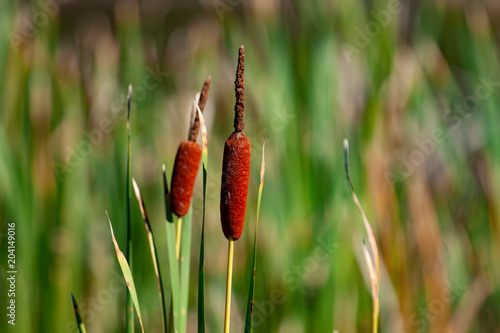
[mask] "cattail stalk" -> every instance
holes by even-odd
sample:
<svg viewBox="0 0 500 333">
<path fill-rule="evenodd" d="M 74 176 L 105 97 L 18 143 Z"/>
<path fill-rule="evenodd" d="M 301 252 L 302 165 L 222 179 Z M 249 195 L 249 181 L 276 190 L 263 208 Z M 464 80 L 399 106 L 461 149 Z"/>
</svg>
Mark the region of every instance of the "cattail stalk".
<svg viewBox="0 0 500 333">
<path fill-rule="evenodd" d="M 179 217 L 177 221 L 176 232 L 176 254 L 177 260 L 179 260 L 180 252 L 181 239 L 182 221 L 182 217 Z"/>
<path fill-rule="evenodd" d="M 249 180 L 251 152 L 249 139 L 243 134 L 244 124 L 243 119 L 245 106 L 244 79 L 244 49 L 242 45 L 239 50 L 239 56 L 235 84 L 236 98 L 234 124 L 234 131 L 226 141 L 224 149 L 222 174 L 221 189 L 221 199 L 220 208 L 222 229 L 227 239 L 238 240 L 241 236 L 244 224 Z"/>
<path fill-rule="evenodd" d="M 225 333 L 229 333 L 230 321 L 231 298 L 232 278 L 233 264 L 234 244 L 234 240 L 230 238 L 228 246 L 228 252 L 227 275 L 226 297 L 225 308 L 224 332 Z"/>
<path fill-rule="evenodd" d="M 234 241 L 239 239 L 242 233 L 244 224 L 250 169 L 250 143 L 247 137 L 243 134 L 244 124 L 243 120 L 245 103 L 244 64 L 245 55 L 243 45 L 239 50 L 238 64 L 236 73 L 235 88 L 236 98 L 234 124 L 234 131 L 226 141 L 224 149 L 221 185 L 221 199 L 220 208 L 222 228 L 225 236 L 229 240 L 228 251 L 227 284 L 224 329 L 225 333 L 229 333 L 230 319 L 231 296 L 233 261 Z"/>
</svg>

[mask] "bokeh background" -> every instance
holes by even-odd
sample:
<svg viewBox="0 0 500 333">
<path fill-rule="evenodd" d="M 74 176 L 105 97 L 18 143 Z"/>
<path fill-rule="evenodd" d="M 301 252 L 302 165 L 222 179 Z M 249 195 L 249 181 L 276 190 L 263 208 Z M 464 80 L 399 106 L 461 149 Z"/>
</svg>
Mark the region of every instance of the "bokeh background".
<svg viewBox="0 0 500 333">
<path fill-rule="evenodd" d="M 351 179 L 376 233 L 382 258 L 380 332 L 500 332 L 500 130 L 500 3 L 495 0 L 368 0 L 320 1 L 262 0 L 136 1 L 58 0 L 20 1 L 3 0 L 0 4 L 0 206 L 1 221 L 0 332 L 76 332 L 70 292 L 77 296 L 88 332 L 123 332 L 125 293 L 104 210 L 108 210 L 121 248 L 125 248 L 126 92 L 129 82 L 134 86 L 131 117 L 132 145 L 132 173 L 142 190 L 156 236 L 165 277 L 167 269 L 161 175 L 162 162 L 170 173 L 178 144 L 186 137 L 192 100 L 209 74 L 213 78 L 206 112 L 209 140 L 206 240 L 206 282 L 207 324 L 210 332 L 221 332 L 223 323 L 227 245 L 219 223 L 219 198 L 223 143 L 232 131 L 235 73 L 238 47 L 243 44 L 246 50 L 246 133 L 253 146 L 246 224 L 243 236 L 236 244 L 232 318 L 232 331 L 241 331 L 249 281 L 262 144 L 266 137 L 266 174 L 258 236 L 255 332 L 367 332 L 371 330 L 371 298 L 362 248 L 366 235 L 345 179 L 342 139 L 349 138 Z M 133 198 L 134 274 L 147 332 L 162 332 L 161 310 L 146 234 L 137 203 Z M 17 326 L 7 326 L 6 309 L 7 222 L 15 221 L 17 232 Z M 196 332 L 197 272 L 201 223 L 202 183 L 200 171 L 193 200 L 192 268 L 188 332 Z"/>
</svg>

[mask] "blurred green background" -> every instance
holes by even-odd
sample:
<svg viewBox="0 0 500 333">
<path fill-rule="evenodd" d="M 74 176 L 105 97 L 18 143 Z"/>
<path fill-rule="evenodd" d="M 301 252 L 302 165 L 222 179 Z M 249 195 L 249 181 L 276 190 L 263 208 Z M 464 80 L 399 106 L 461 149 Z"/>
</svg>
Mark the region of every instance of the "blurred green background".
<svg viewBox="0 0 500 333">
<path fill-rule="evenodd" d="M 104 211 L 108 209 L 120 247 L 125 248 L 126 92 L 129 82 L 134 86 L 131 117 L 132 147 L 132 173 L 142 190 L 156 235 L 164 276 L 167 271 L 161 168 L 164 162 L 170 175 L 178 144 L 186 137 L 192 100 L 209 74 L 213 80 L 205 113 L 209 137 L 206 240 L 206 298 L 208 331 L 220 332 L 223 325 L 227 244 L 219 223 L 219 198 L 223 143 L 232 131 L 235 73 L 238 47 L 243 43 L 246 51 L 246 133 L 253 147 L 246 224 L 242 238 L 236 244 L 231 328 L 235 332 L 242 332 L 251 261 L 262 142 L 266 138 L 266 173 L 259 229 L 256 281 L 255 332 L 367 332 L 371 330 L 371 298 L 362 248 L 366 233 L 350 195 L 343 168 L 343 138 L 349 138 L 351 179 L 376 233 L 382 258 L 380 332 L 500 332 L 500 130 L 500 3 L 495 0 L 396 0 L 292 1 L 288 0 L 111 1 L 47 0 L 18 2 L 3 0 L 0 4 L 0 208 L 1 223 L 0 332 L 76 332 L 70 292 L 77 297 L 88 332 L 123 332 L 124 324 L 125 287 L 113 248 Z M 145 231 L 136 200 L 132 199 L 134 274 L 147 332 L 162 332 L 161 308 Z M 196 332 L 197 270 L 201 227 L 202 177 L 199 173 L 193 200 L 192 268 L 188 332 Z M 15 328 L 7 324 L 7 224 L 11 222 L 16 222 L 17 319 Z"/>
</svg>

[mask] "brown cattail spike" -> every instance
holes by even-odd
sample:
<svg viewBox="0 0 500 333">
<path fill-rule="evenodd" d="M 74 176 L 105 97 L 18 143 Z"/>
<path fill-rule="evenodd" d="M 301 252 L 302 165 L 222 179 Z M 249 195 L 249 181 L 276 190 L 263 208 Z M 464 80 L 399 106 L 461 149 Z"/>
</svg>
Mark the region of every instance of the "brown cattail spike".
<svg viewBox="0 0 500 333">
<path fill-rule="evenodd" d="M 245 98 L 244 67 L 244 63 L 245 57 L 243 44 L 239 49 L 239 53 L 238 64 L 236 73 L 235 88 L 236 98 L 236 102 L 234 110 L 235 111 L 234 126 L 235 132 L 241 132 L 244 128 L 244 124 L 243 120 L 245 105 Z"/>
<path fill-rule="evenodd" d="M 206 81 L 205 81 L 201 90 L 200 95 L 198 102 L 198 106 L 200 109 L 201 113 L 203 113 L 205 108 L 208 97 L 208 93 L 211 83 L 211 77 L 209 76 Z M 198 135 L 200 127 L 200 120 L 199 116 L 197 112 L 195 112 L 195 119 L 190 130 L 189 136 L 190 140 L 196 142 L 197 140 Z"/>
<path fill-rule="evenodd" d="M 239 57 L 235 83 L 236 99 L 234 126 L 235 130 L 225 142 L 223 160 L 221 187 L 221 198 L 220 207 L 222 228 L 225 236 L 229 239 L 238 240 L 241 236 L 244 224 L 250 171 L 251 150 L 249 141 L 242 131 L 244 127 L 243 119 L 244 113 L 244 57 L 244 49 L 242 45 L 239 50 Z"/>
<path fill-rule="evenodd" d="M 225 141 L 223 160 L 223 168 L 221 186 L 221 201 L 220 208 L 222 229 L 226 238 L 232 237 L 233 240 L 238 240 L 241 236 L 244 224 L 248 189 L 250 170 L 251 151 L 249 139 L 241 132 L 239 133 L 233 132 L 229 138 Z"/>
<path fill-rule="evenodd" d="M 189 209 L 194 186 L 202 155 L 202 147 L 196 142 L 200 126 L 200 115 L 195 110 L 195 116 L 189 132 L 189 140 L 182 141 L 179 147 L 174 164 L 171 183 L 170 205 L 172 213 L 180 217 L 186 215 Z M 205 107 L 211 82 L 211 77 L 209 76 L 203 85 L 198 102 L 198 109 L 201 114 Z"/>
<path fill-rule="evenodd" d="M 186 215 L 189 209 L 195 181 L 202 155 L 202 148 L 198 143 L 187 140 L 183 140 L 180 145 L 175 160 L 172 177 L 170 200 L 171 212 L 180 217 Z"/>
</svg>

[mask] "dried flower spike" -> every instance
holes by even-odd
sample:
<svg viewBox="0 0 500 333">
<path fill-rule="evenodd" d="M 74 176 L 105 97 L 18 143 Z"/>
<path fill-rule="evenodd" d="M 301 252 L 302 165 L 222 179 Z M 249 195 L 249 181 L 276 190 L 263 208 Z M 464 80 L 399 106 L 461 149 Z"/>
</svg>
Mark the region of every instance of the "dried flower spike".
<svg viewBox="0 0 500 333">
<path fill-rule="evenodd" d="M 186 215 L 189 209 L 193 192 L 194 186 L 202 155 L 202 147 L 196 142 L 200 126 L 200 121 L 197 113 L 189 132 L 189 140 L 182 141 L 178 149 L 174 165 L 171 182 L 170 206 L 172 213 L 180 217 Z M 198 102 L 198 107 L 202 113 L 205 107 L 212 78 L 208 77 L 202 88 Z"/>
<path fill-rule="evenodd" d="M 208 97 L 208 93 L 211 83 L 211 77 L 209 76 L 204 83 L 200 93 L 200 96 L 198 102 L 198 106 L 202 114 L 204 112 L 204 108 L 205 108 Z M 200 119 L 195 107 L 194 114 L 195 112 L 195 118 L 190 130 L 189 137 L 189 139 L 195 142 L 196 142 L 198 135 L 200 127 Z"/>
<path fill-rule="evenodd" d="M 242 45 L 239 50 L 239 56 L 235 82 L 236 102 L 235 106 L 234 131 L 225 142 L 223 159 L 221 189 L 221 199 L 220 208 L 222 228 L 226 238 L 235 240 L 239 239 L 242 234 L 244 223 L 249 180 L 251 152 L 249 139 L 243 134 L 244 124 L 243 120 L 245 103 L 244 98 L 244 49 Z"/>
</svg>

